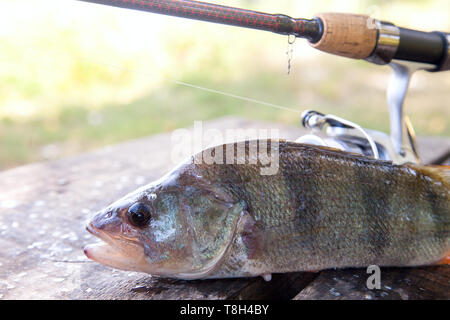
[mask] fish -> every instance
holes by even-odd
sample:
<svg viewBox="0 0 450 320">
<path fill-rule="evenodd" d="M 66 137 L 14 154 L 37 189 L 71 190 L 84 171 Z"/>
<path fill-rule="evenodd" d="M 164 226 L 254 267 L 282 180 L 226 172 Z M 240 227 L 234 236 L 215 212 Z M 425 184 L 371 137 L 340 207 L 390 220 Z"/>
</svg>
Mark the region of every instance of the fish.
<svg viewBox="0 0 450 320">
<path fill-rule="evenodd" d="M 283 140 L 261 139 L 227 144 L 207 149 L 185 160 L 161 178 L 132 192 L 98 212 L 87 225 L 87 230 L 102 241 L 83 248 L 87 257 L 109 267 L 147 273 L 153 276 L 182 279 L 232 278 L 261 276 L 268 281 L 273 273 L 323 270 L 333 268 L 357 268 L 371 265 L 384 266 L 419 266 L 441 264 L 449 264 L 450 240 L 450 167 L 412 164 L 397 164 L 335 149 Z M 261 169 L 268 166 L 251 148 L 256 144 L 277 160 L 277 170 L 269 174 L 261 174 Z M 201 161 L 207 155 L 228 157 L 226 164 L 215 161 Z"/>
</svg>

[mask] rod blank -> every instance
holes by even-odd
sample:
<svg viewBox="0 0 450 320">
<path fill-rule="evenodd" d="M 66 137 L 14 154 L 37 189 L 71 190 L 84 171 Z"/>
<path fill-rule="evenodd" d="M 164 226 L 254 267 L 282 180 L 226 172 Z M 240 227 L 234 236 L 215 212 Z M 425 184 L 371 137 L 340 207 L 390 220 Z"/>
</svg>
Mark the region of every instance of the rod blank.
<svg viewBox="0 0 450 320">
<path fill-rule="evenodd" d="M 297 37 L 305 38 L 313 42 L 319 40 L 321 33 L 321 28 L 320 21 L 316 19 L 295 19 L 283 14 L 271 14 L 248 10 L 195 1 L 185 0 L 77 0 L 82 1 L 124 8 L 174 16 L 229 25 L 249 28 L 268 31 L 285 35 L 293 35 Z"/>
</svg>

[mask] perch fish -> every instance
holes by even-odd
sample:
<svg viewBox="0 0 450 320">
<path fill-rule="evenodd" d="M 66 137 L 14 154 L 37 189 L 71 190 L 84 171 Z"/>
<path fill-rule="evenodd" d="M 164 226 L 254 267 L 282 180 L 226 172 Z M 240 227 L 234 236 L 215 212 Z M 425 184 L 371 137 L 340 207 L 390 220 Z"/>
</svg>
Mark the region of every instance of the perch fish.
<svg viewBox="0 0 450 320">
<path fill-rule="evenodd" d="M 88 231 L 104 241 L 85 247 L 85 254 L 91 259 L 110 267 L 147 273 L 158 276 L 185 279 L 224 278 L 262 276 L 268 281 L 272 273 L 321 270 L 331 268 L 377 266 L 416 266 L 449 263 L 450 237 L 450 167 L 442 166 L 399 165 L 333 149 L 280 140 L 276 148 L 270 149 L 270 153 L 278 151 L 278 171 L 271 175 L 261 175 L 262 162 L 239 164 L 251 158 L 248 140 L 244 153 L 235 152 L 232 164 L 211 164 L 195 161 L 199 155 L 191 157 L 162 178 L 127 195 L 96 214 L 87 226 Z M 224 158 L 227 147 L 237 151 L 237 143 L 223 146 Z M 260 140 L 256 142 L 271 145 L 272 140 Z M 202 154 L 217 152 L 207 148 Z"/>
</svg>

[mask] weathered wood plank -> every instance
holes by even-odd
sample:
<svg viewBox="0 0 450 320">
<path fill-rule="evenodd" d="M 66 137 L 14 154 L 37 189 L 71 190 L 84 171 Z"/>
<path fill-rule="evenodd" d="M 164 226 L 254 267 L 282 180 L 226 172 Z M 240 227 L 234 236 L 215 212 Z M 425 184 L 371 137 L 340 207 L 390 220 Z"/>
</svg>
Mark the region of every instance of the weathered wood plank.
<svg viewBox="0 0 450 320">
<path fill-rule="evenodd" d="M 85 223 L 93 213 L 132 190 L 159 177 L 174 165 L 170 162 L 171 144 L 170 134 L 163 134 L 116 145 L 82 155 L 49 162 L 38 163 L 0 172 L 0 299 L 168 299 L 198 299 L 291 298 L 320 274 L 300 273 L 275 275 L 272 281 L 266 284 L 261 278 L 196 281 L 192 282 L 158 279 L 143 274 L 114 270 L 89 261 L 85 257 L 81 249 L 87 244 L 96 241 L 85 229 Z M 214 128 L 222 131 L 235 128 L 274 128 L 280 130 L 280 137 L 294 139 L 305 132 L 298 128 L 231 118 L 225 118 L 205 124 L 204 129 Z M 449 140 L 428 138 L 419 141 L 419 148 L 433 143 L 433 148 L 425 148 L 424 159 L 428 161 L 450 149 Z"/>
<path fill-rule="evenodd" d="M 319 277 L 300 292 L 293 300 L 325 299 L 329 300 L 352 299 L 358 300 L 363 299 L 384 299 L 388 300 L 395 299 L 450 299 L 450 267 L 446 266 L 437 266 L 433 267 L 409 268 L 381 268 L 381 288 L 369 290 L 365 282 L 371 274 L 367 274 L 366 269 L 329 270 L 321 272 Z"/>
</svg>

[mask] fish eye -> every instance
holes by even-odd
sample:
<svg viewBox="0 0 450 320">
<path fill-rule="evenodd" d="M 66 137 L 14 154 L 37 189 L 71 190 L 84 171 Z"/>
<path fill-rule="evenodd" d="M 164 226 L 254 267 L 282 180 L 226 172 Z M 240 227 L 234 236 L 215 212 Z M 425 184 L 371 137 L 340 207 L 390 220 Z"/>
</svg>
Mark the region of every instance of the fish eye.
<svg viewBox="0 0 450 320">
<path fill-rule="evenodd" d="M 132 224 L 137 227 L 141 227 L 147 224 L 151 216 L 149 207 L 147 205 L 140 203 L 135 203 L 135 204 L 131 206 L 128 210 L 127 215 L 128 219 L 131 223 Z"/>
</svg>

